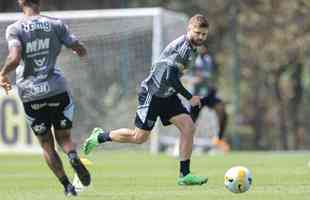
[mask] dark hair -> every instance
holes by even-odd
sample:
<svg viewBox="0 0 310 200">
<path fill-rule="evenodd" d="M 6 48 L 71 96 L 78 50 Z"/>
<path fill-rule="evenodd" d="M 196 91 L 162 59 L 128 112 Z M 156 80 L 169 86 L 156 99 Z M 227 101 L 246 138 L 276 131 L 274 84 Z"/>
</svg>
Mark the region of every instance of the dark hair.
<svg viewBox="0 0 310 200">
<path fill-rule="evenodd" d="M 40 0 L 27 0 L 30 2 L 36 4 L 40 4 Z"/>
<path fill-rule="evenodd" d="M 198 14 L 194 15 L 194 16 L 190 18 L 188 25 L 190 27 L 208 28 L 209 28 L 209 24 L 208 20 L 206 16 L 199 14 Z"/>
<path fill-rule="evenodd" d="M 40 0 L 19 0 L 20 5 L 24 6 L 28 5 L 28 6 L 33 4 L 40 5 Z"/>
</svg>

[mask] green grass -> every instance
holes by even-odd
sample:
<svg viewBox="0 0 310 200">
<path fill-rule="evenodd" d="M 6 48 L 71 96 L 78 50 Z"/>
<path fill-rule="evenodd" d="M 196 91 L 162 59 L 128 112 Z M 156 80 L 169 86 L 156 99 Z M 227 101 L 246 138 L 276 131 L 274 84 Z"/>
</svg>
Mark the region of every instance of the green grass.
<svg viewBox="0 0 310 200">
<path fill-rule="evenodd" d="M 104 152 L 102 151 L 88 157 L 94 163 L 90 168 L 93 179 L 92 185 L 83 192 L 75 199 L 109 200 L 222 200 L 310 200 L 310 168 L 306 165 L 310 158 L 307 153 L 271 153 L 267 152 L 259 153 L 251 153 L 247 152 L 241 153 L 230 153 L 229 155 L 207 156 L 209 155 L 195 156 L 192 159 L 192 171 L 198 175 L 207 175 L 209 178 L 207 185 L 190 187 L 176 186 L 176 178 L 178 175 L 178 163 L 175 158 L 164 155 L 151 155 L 146 152 L 136 152 L 116 151 Z M 63 194 L 63 189 L 40 156 L 16 155 L 6 155 L 0 154 L 0 200 L 46 200 L 67 199 Z M 241 194 L 234 194 L 225 189 L 223 185 L 223 177 L 226 170 L 234 165 L 243 165 L 247 167 L 252 171 L 253 177 L 253 185 L 249 192 Z M 69 175 L 72 177 L 73 173 L 65 157 L 63 157 L 64 163 Z"/>
</svg>

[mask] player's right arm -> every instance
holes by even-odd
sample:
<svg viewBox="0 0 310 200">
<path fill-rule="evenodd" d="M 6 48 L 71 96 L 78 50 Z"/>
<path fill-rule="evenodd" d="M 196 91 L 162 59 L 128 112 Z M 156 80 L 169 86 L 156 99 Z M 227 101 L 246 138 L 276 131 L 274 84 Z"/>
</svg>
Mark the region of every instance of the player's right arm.
<svg viewBox="0 0 310 200">
<path fill-rule="evenodd" d="M 9 49 L 9 53 L 6 59 L 5 63 L 1 69 L 0 74 L 0 86 L 4 88 L 7 94 L 10 89 L 11 91 L 11 83 L 8 77 L 8 75 L 10 72 L 15 70 L 19 64 L 19 63 L 21 59 L 21 48 L 19 47 L 12 47 Z"/>
<path fill-rule="evenodd" d="M 66 25 L 61 21 L 60 21 L 58 33 L 60 40 L 66 47 L 71 49 L 80 57 L 82 57 L 86 55 L 87 53 L 87 51 L 85 47 L 78 39 L 74 34 L 70 33 L 70 31 L 67 25 Z"/>
<path fill-rule="evenodd" d="M 11 25 L 7 28 L 6 33 L 6 39 L 8 43 L 9 53 L 4 64 L 1 69 L 0 74 L 0 86 L 4 88 L 7 94 L 10 89 L 11 91 L 11 83 L 8 77 L 8 75 L 10 72 L 15 70 L 19 64 L 21 60 L 21 52 L 22 48 L 21 47 L 21 43 L 17 35 L 17 31 L 15 27 Z"/>
</svg>

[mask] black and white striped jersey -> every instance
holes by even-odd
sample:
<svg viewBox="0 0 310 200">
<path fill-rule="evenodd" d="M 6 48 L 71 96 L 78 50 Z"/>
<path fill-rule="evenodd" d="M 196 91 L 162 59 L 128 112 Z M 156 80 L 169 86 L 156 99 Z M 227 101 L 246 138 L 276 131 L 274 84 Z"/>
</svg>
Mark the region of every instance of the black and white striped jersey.
<svg viewBox="0 0 310 200">
<path fill-rule="evenodd" d="M 16 70 L 17 85 L 19 94 L 23 102 L 27 102 L 47 98 L 67 91 L 66 81 L 61 72 L 60 68 L 56 67 L 57 58 L 63 45 L 69 47 L 79 40 L 73 35 L 72 35 L 66 25 L 61 20 L 41 15 L 37 15 L 35 16 L 25 17 L 8 26 L 6 30 L 6 38 L 9 48 L 14 47 L 20 47 L 22 50 L 22 61 Z"/>
<path fill-rule="evenodd" d="M 142 81 L 141 86 L 145 89 L 152 95 L 159 97 L 167 97 L 172 95 L 176 93 L 180 93 L 187 98 L 190 98 L 191 96 L 186 90 L 184 95 L 184 87 L 182 91 L 178 91 L 182 72 L 179 67 L 183 65 L 186 69 L 194 59 L 196 49 L 192 47 L 192 46 L 186 35 L 183 35 L 178 38 L 170 43 L 162 52 L 158 60 L 153 63 L 150 73 L 146 79 Z M 179 86 L 175 87 L 174 81 L 179 82 L 175 84 Z"/>
</svg>

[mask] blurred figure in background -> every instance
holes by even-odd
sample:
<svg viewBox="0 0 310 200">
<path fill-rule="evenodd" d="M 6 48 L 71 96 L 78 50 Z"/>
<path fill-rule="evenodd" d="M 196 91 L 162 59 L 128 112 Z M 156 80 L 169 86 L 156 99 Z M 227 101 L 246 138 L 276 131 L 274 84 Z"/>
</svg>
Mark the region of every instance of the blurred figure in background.
<svg viewBox="0 0 310 200">
<path fill-rule="evenodd" d="M 203 107 L 206 106 L 211 109 L 214 110 L 218 119 L 219 129 L 216 133 L 213 134 L 212 142 L 216 149 L 226 152 L 229 151 L 230 147 L 223 139 L 224 134 L 227 124 L 228 117 L 226 111 L 225 104 L 217 95 L 217 89 L 215 85 L 215 76 L 216 66 L 211 56 L 208 51 L 208 49 L 205 45 L 201 45 L 198 50 L 198 55 L 196 58 L 195 63 L 191 71 L 191 82 L 193 89 L 193 94 L 198 96 L 202 96 L 201 102 L 202 106 L 201 107 L 195 106 L 196 107 L 191 106 L 190 111 L 193 121 L 197 122 Z"/>
</svg>

